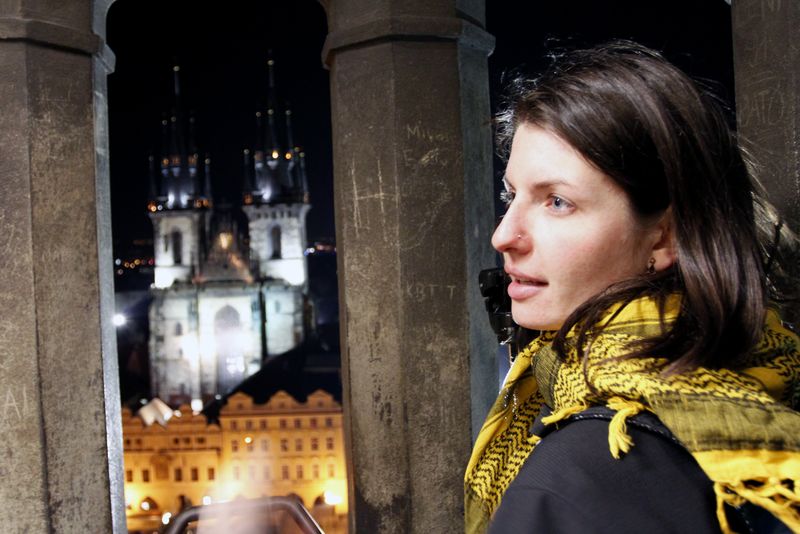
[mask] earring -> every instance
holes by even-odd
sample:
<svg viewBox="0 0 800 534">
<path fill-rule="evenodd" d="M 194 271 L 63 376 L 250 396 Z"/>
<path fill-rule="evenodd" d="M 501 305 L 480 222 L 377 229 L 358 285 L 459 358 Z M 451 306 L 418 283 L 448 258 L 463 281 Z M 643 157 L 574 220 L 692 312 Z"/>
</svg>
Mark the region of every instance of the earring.
<svg viewBox="0 0 800 534">
<path fill-rule="evenodd" d="M 651 275 L 655 273 L 655 268 L 654 266 L 656 261 L 654 257 L 651 257 L 648 262 L 648 267 L 647 265 L 646 274 Z"/>
</svg>

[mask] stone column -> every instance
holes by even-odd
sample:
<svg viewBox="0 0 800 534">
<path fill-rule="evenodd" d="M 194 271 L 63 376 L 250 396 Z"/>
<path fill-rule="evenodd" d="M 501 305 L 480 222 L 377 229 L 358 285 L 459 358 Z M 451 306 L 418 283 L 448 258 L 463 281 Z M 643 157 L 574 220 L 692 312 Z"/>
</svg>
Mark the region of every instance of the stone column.
<svg viewBox="0 0 800 534">
<path fill-rule="evenodd" d="M 472 441 L 496 393 L 495 346 L 476 281 L 479 269 L 495 265 L 489 241 L 493 225 L 492 162 L 487 60 L 494 39 L 484 31 L 484 1 L 332 0 L 326 5 L 330 31 L 322 55 L 331 72 L 334 171 L 345 399 L 345 431 L 349 454 L 351 532 L 411 533 L 456 532 L 463 528 L 463 475 Z"/>
<path fill-rule="evenodd" d="M 0 523 L 3 532 L 126 532 L 122 487 L 120 407 L 114 331 L 110 322 L 113 311 L 113 293 L 108 178 L 105 77 L 114 58 L 97 34 L 104 35 L 105 6 L 97 6 L 88 0 L 16 0 L 0 3 L 0 239 L 0 459 Z"/>
<path fill-rule="evenodd" d="M 800 45 L 800 3 L 796 0 L 735 0 L 732 5 L 733 39 L 738 127 L 746 146 L 750 146 L 759 168 L 759 177 L 768 192 L 768 198 L 795 232 L 800 232 Z M 795 266 L 794 277 L 800 276 L 800 266 Z M 800 309 L 795 309 L 795 320 L 800 319 Z"/>
</svg>

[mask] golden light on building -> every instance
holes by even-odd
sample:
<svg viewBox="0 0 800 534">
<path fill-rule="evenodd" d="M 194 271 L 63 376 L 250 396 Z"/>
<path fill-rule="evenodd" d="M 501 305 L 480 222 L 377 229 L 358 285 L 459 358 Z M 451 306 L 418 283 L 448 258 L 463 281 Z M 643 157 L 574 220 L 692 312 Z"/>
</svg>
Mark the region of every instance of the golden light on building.
<svg viewBox="0 0 800 534">
<path fill-rule="evenodd" d="M 265 405 L 254 404 L 249 396 L 238 393 L 229 398 L 219 415 L 219 424 L 208 424 L 205 416 L 196 412 L 189 406 L 182 406 L 168 422 L 145 425 L 142 419 L 125 409 L 123 413 L 126 513 L 130 530 L 157 529 L 168 512 L 173 518 L 186 506 L 222 502 L 242 498 L 292 495 L 300 498 L 327 534 L 342 534 L 347 532 L 346 516 L 348 508 L 341 407 L 327 392 L 318 391 L 309 395 L 306 403 L 299 403 L 285 392 L 277 392 Z"/>
</svg>

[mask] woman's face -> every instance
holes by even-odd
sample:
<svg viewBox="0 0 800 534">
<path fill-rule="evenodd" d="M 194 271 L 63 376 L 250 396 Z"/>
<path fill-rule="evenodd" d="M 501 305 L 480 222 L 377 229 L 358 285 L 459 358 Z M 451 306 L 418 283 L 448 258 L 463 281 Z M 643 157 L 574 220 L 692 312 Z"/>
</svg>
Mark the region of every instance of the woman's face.
<svg viewBox="0 0 800 534">
<path fill-rule="evenodd" d="M 645 222 L 633 212 L 626 194 L 614 181 L 591 164 L 570 145 L 546 129 L 522 123 L 515 132 L 505 177 L 507 212 L 492 238 L 492 244 L 504 257 L 505 270 L 513 279 L 507 291 L 512 300 L 512 314 L 516 323 L 529 329 L 552 330 L 560 328 L 570 313 L 578 306 L 613 283 L 645 273 L 654 249 L 663 238 L 661 221 Z"/>
</svg>

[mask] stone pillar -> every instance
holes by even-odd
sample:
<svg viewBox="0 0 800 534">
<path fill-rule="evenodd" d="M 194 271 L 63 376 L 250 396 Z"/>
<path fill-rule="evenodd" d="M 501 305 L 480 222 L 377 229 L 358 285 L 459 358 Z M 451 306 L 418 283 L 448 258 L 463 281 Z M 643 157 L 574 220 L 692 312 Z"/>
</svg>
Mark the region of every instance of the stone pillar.
<svg viewBox="0 0 800 534">
<path fill-rule="evenodd" d="M 114 331 L 110 322 L 113 311 L 113 291 L 108 180 L 105 76 L 114 58 L 97 35 L 104 35 L 105 8 L 86 0 L 15 0 L 0 3 L 0 251 L 0 465 L 0 522 L 3 532 L 126 532 L 122 487 L 120 407 Z"/>
<path fill-rule="evenodd" d="M 493 38 L 485 32 L 483 0 L 332 0 L 326 4 L 330 32 L 322 55 L 331 72 L 335 203 L 343 348 L 342 368 L 345 392 L 345 431 L 349 457 L 351 532 L 409 533 L 458 532 L 463 524 L 463 475 L 472 441 L 496 393 L 495 345 L 476 283 L 479 269 L 495 265 L 489 241 L 493 226 L 492 163 L 487 57 L 493 47 Z"/>
<path fill-rule="evenodd" d="M 800 123 L 800 47 L 796 44 L 800 38 L 800 3 L 796 0 L 735 0 L 732 5 L 732 20 L 738 128 L 747 145 L 752 151 L 760 170 L 759 177 L 767 191 L 768 197 L 795 232 L 800 232 Z M 795 308 L 794 320 L 800 319 L 800 309 Z M 794 277 L 800 276 L 800 266 L 795 266 Z"/>
</svg>

